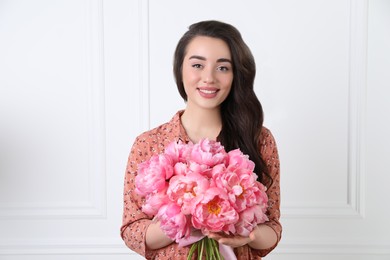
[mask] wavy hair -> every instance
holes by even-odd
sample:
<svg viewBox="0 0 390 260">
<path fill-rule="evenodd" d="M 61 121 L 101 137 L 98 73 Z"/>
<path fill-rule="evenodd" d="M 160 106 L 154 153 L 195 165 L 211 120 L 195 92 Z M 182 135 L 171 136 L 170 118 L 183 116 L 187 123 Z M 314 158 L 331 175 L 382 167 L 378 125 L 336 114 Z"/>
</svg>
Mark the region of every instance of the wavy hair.
<svg viewBox="0 0 390 260">
<path fill-rule="evenodd" d="M 239 31 L 232 25 L 218 21 L 212 20 L 195 23 L 191 25 L 188 30 L 178 42 L 174 55 L 174 59 L 173 70 L 178 90 L 183 99 L 187 102 L 187 95 L 184 88 L 182 76 L 182 67 L 188 44 L 197 36 L 206 36 L 223 40 L 229 47 L 232 58 L 233 68 L 233 80 L 231 90 L 228 96 L 221 105 L 222 129 L 217 139 L 224 146 L 227 151 L 240 148 L 243 153 L 248 154 L 250 159 L 255 163 L 255 171 L 258 176 L 258 180 L 269 187 L 272 185 L 272 179 L 268 171 L 265 163 L 261 156 L 259 146 L 261 141 L 260 136 L 264 118 L 262 106 L 254 91 L 254 82 L 256 71 L 256 67 L 254 58 L 249 48 L 243 40 Z"/>
</svg>

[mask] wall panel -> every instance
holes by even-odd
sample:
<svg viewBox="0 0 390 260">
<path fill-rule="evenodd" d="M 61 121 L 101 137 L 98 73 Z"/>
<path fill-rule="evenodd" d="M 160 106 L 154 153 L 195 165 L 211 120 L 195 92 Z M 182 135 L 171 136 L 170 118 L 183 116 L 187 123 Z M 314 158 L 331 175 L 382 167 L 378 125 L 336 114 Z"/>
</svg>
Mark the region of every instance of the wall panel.
<svg viewBox="0 0 390 260">
<path fill-rule="evenodd" d="M 387 116 L 390 112 L 387 66 L 390 59 L 387 48 L 390 6 L 386 0 L 252 1 L 162 1 L 158 0 L 70 1 L 19 1 L 0 1 L 0 259 L 10 260 L 33 259 L 143 259 L 125 247 L 119 236 L 122 210 L 123 179 L 128 154 L 135 137 L 143 131 L 168 121 L 176 111 L 185 107 L 176 89 L 172 71 L 173 52 L 177 42 L 189 25 L 200 20 L 215 19 L 232 23 L 237 27 L 254 54 L 257 65 L 255 89 L 265 109 L 265 124 L 273 133 L 277 141 L 282 165 L 282 222 L 284 229 L 282 243 L 265 259 L 365 259 L 382 260 L 390 257 L 390 227 L 387 223 L 390 213 L 385 200 L 389 181 L 387 152 L 389 145 Z"/>
</svg>

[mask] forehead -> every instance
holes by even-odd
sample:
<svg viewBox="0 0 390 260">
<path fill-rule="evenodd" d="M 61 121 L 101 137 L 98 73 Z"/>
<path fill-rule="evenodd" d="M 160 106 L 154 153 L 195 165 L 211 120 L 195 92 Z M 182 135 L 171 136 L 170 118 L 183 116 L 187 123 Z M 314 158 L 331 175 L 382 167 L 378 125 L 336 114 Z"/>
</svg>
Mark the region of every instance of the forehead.
<svg viewBox="0 0 390 260">
<path fill-rule="evenodd" d="M 231 55 L 229 47 L 226 42 L 220 39 L 206 36 L 197 36 L 191 40 L 186 49 L 186 56 L 198 55 L 203 57 L 212 59 L 213 58 L 219 59 L 224 58 L 230 59 Z"/>
</svg>

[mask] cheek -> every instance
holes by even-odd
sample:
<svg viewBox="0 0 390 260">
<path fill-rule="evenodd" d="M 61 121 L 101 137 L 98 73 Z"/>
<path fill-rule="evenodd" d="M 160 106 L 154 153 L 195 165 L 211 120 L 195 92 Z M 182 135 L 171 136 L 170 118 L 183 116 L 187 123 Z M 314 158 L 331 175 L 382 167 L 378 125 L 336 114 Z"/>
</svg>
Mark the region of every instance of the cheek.
<svg viewBox="0 0 390 260">
<path fill-rule="evenodd" d="M 233 76 L 229 76 L 231 77 L 226 77 L 224 80 L 224 86 L 228 89 L 230 90 L 232 86 L 233 80 Z"/>
<path fill-rule="evenodd" d="M 198 75 L 196 73 L 188 71 L 184 71 L 183 69 L 183 83 L 185 87 L 190 87 L 195 84 L 200 80 Z"/>
<path fill-rule="evenodd" d="M 188 95 L 188 94 L 193 87 L 194 85 L 194 80 L 193 78 L 190 74 L 186 74 L 183 70 L 183 75 L 182 80 L 184 88 L 185 91 L 187 95 Z"/>
</svg>

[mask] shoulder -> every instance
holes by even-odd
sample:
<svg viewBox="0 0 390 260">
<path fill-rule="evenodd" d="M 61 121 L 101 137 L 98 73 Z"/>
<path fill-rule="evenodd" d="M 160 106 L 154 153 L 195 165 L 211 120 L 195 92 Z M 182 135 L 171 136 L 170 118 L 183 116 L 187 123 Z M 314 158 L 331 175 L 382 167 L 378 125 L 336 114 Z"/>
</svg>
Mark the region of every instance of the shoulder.
<svg viewBox="0 0 390 260">
<path fill-rule="evenodd" d="M 163 151 L 166 145 L 177 138 L 178 134 L 180 131 L 180 121 L 179 112 L 174 115 L 174 116 L 171 120 L 156 127 L 150 130 L 144 132 L 137 136 L 133 145 L 133 149 L 141 150 L 143 151 L 147 151 L 153 154 L 159 153 Z"/>
<path fill-rule="evenodd" d="M 271 142 L 275 143 L 275 139 L 272 133 L 267 127 L 263 126 L 260 133 L 260 144 L 262 145 L 268 143 L 266 142 Z"/>
<path fill-rule="evenodd" d="M 272 153 L 275 157 L 275 153 L 277 156 L 278 150 L 277 152 L 277 147 L 275 139 L 272 133 L 268 128 L 263 126 L 261 130 L 259 143 L 260 141 L 259 147 L 260 145 L 260 151 L 263 157 L 264 156 L 270 156 Z"/>
<path fill-rule="evenodd" d="M 144 132 L 137 136 L 134 142 L 138 144 L 143 143 L 151 143 L 149 144 L 161 142 L 161 140 L 165 140 L 164 139 L 171 134 L 169 123 L 168 122 L 161 125 L 150 130 Z"/>
</svg>

